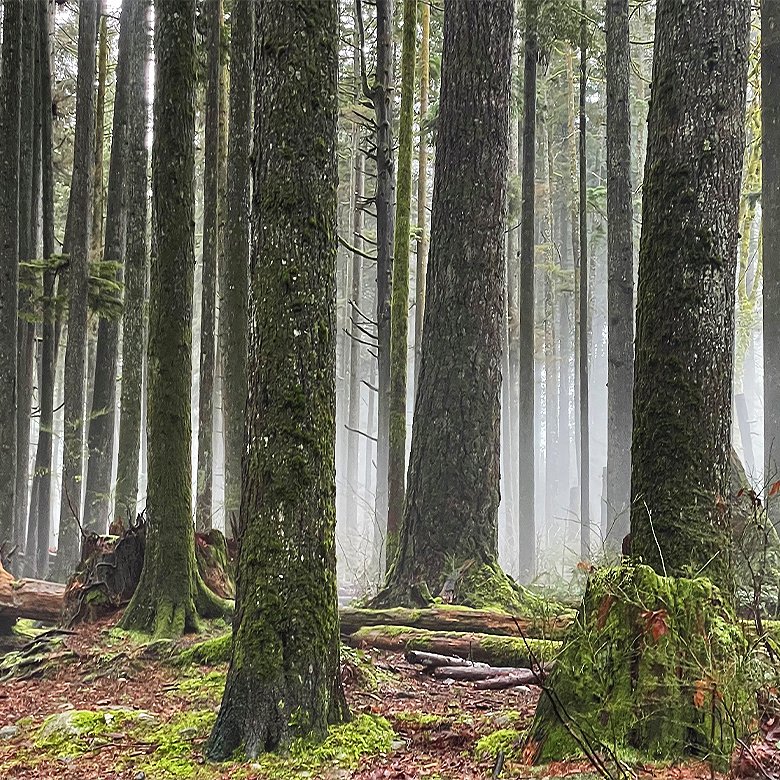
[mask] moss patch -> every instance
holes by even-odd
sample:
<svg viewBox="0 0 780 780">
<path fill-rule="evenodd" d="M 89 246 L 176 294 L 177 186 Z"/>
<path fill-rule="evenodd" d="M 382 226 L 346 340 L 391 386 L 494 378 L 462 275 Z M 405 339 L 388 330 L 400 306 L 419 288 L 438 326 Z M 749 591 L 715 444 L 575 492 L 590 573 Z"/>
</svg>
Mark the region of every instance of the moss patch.
<svg viewBox="0 0 780 780">
<path fill-rule="evenodd" d="M 518 760 L 521 756 L 524 733 L 514 729 L 500 729 L 479 739 L 476 744 L 474 750 L 475 757 L 481 761 L 490 760 L 495 761 L 501 752 L 509 760 Z"/>
<path fill-rule="evenodd" d="M 211 671 L 204 675 L 194 675 L 181 681 L 176 689 L 178 694 L 184 695 L 190 704 L 196 703 L 201 704 L 208 702 L 219 705 L 224 690 L 226 679 L 226 672 L 220 671 Z"/>
<path fill-rule="evenodd" d="M 34 745 L 39 750 L 59 758 L 78 756 L 89 750 L 111 741 L 109 735 L 115 732 L 137 717 L 139 713 L 125 710 L 96 711 L 90 710 L 72 710 L 48 716 L 36 734 Z"/>
<path fill-rule="evenodd" d="M 444 716 L 438 714 L 415 711 L 402 711 L 394 714 L 393 717 L 396 722 L 400 724 L 422 729 L 426 729 L 436 728 L 446 723 L 449 719 Z"/>
<path fill-rule="evenodd" d="M 191 664 L 197 664 L 213 666 L 229 662 L 232 644 L 232 633 L 227 633 L 196 643 L 180 653 L 177 659 L 177 663 L 182 665 Z"/>
</svg>

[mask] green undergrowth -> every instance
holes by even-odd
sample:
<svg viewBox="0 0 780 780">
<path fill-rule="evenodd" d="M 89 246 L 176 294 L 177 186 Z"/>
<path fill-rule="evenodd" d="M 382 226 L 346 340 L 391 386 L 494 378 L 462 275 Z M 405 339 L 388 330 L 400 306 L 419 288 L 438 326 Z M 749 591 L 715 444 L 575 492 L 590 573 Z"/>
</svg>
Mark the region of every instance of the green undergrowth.
<svg viewBox="0 0 780 780">
<path fill-rule="evenodd" d="M 418 711 L 400 711 L 393 714 L 393 719 L 399 724 L 416 728 L 425 729 L 437 728 L 451 721 L 451 719 L 443 715 L 432 713 L 426 713 Z"/>
<path fill-rule="evenodd" d="M 180 653 L 176 659 L 177 665 L 195 664 L 213 666 L 229 662 L 230 658 L 232 642 L 232 633 L 225 633 L 195 643 Z"/>
<path fill-rule="evenodd" d="M 481 761 L 490 760 L 495 761 L 498 757 L 502 753 L 507 760 L 520 760 L 522 753 L 522 745 L 525 733 L 511 728 L 497 730 L 480 738 L 475 745 L 474 752 L 475 757 Z"/>
<path fill-rule="evenodd" d="M 226 680 L 226 672 L 214 670 L 209 672 L 204 675 L 199 673 L 185 678 L 177 686 L 176 693 L 185 698 L 189 704 L 199 704 L 210 703 L 218 707 L 223 694 Z"/>
</svg>

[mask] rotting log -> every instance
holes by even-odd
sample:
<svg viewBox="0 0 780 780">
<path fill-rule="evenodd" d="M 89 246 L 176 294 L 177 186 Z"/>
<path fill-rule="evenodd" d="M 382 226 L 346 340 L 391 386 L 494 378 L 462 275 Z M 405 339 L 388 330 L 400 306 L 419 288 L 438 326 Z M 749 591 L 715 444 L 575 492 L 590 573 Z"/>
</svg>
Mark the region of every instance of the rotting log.
<svg viewBox="0 0 780 780">
<path fill-rule="evenodd" d="M 480 610 L 459 606 L 442 606 L 416 609 L 400 607 L 383 609 L 367 609 L 344 607 L 340 612 L 341 635 L 349 635 L 362 628 L 373 626 L 404 626 L 436 631 L 476 632 L 484 634 L 531 637 L 541 639 L 562 639 L 574 619 L 576 612 L 572 610 L 559 615 L 547 616 L 520 616 L 497 610 Z"/>
<path fill-rule="evenodd" d="M 13 623 L 16 619 L 21 617 L 53 623 L 58 622 L 62 611 L 65 588 L 62 584 L 39 580 L 26 579 L 18 580 L 0 566 L 0 620 L 4 623 Z"/>
<path fill-rule="evenodd" d="M 390 626 L 375 626 L 360 629 L 348 637 L 347 641 L 351 646 L 359 648 L 369 647 L 398 652 L 413 650 L 459 656 L 464 659 L 496 666 L 527 667 L 534 663 L 552 661 L 560 648 L 560 642 L 554 640 L 534 639 L 493 635 L 481 633 L 437 632 L 413 628 Z"/>
<path fill-rule="evenodd" d="M 503 690 L 515 687 L 531 685 L 541 685 L 544 681 L 544 674 L 540 675 L 533 669 L 516 669 L 516 670 L 484 679 L 475 683 L 475 688 L 482 690 Z"/>
</svg>

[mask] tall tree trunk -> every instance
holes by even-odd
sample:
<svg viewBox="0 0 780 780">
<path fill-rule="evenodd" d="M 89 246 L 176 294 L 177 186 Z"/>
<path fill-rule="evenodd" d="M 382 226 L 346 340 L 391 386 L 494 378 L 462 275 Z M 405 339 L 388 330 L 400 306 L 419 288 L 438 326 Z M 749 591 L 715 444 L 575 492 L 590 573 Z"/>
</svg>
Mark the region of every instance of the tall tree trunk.
<svg viewBox="0 0 780 780">
<path fill-rule="evenodd" d="M 88 433 L 88 467 L 85 503 L 85 528 L 104 534 L 114 505 L 110 494 L 114 450 L 116 389 L 119 325 L 119 319 L 102 317 L 98 326 L 95 379 Z M 124 260 L 127 214 L 126 173 L 129 148 L 127 133 L 130 103 L 130 72 L 136 35 L 133 26 L 133 0 L 123 0 L 121 15 L 112 128 L 112 136 L 106 208 L 105 242 L 102 260 L 122 266 Z M 118 281 L 124 276 L 118 269 L 113 276 Z"/>
<path fill-rule="evenodd" d="M 0 188 L 0 410 L 0 485 L 0 544 L 13 542 L 17 470 L 17 420 L 16 416 L 17 394 L 17 324 L 19 277 L 19 141 L 20 135 L 23 10 L 23 0 L 10 0 L 4 4 L 2 54 L 2 77 L 0 84 L 0 177 L 4 185 Z"/>
<path fill-rule="evenodd" d="M 391 367 L 389 451 L 388 470 L 388 512 L 386 546 L 386 563 L 391 565 L 396 552 L 404 504 L 406 465 L 406 428 L 409 292 L 409 264 L 411 221 L 412 175 L 417 0 L 403 0 L 403 35 L 401 69 L 401 108 L 399 128 L 398 172 L 391 316 Z"/>
<path fill-rule="evenodd" d="M 59 536 L 55 578 L 63 581 L 70 574 L 78 558 L 80 546 L 82 460 L 84 436 L 84 409 L 87 338 L 89 254 L 92 210 L 94 122 L 94 91 L 96 40 L 98 9 L 97 0 L 82 0 L 79 7 L 79 45 L 74 154 L 74 166 L 70 196 L 73 203 L 73 233 L 68 274 L 68 291 L 69 303 L 64 383 L 64 444 Z"/>
<path fill-rule="evenodd" d="M 97 58 L 97 91 L 95 109 L 94 177 L 92 211 L 92 224 L 90 252 L 90 261 L 94 262 L 100 259 L 103 239 L 105 194 L 104 177 L 104 144 L 105 122 L 106 84 L 107 77 L 109 44 L 106 15 L 106 0 L 99 0 Z"/>
<path fill-rule="evenodd" d="M 661 0 L 658 4 L 653 79 L 653 96 L 648 119 L 648 148 L 645 172 L 638 294 L 633 440 L 631 536 L 633 552 L 661 573 L 680 576 L 695 570 L 729 591 L 733 585 L 730 548 L 729 474 L 737 226 L 745 132 L 744 118 L 747 76 L 749 7 L 739 0 L 719 1 L 716 14 L 710 0 Z M 712 53 L 704 61 L 700 52 Z"/>
<path fill-rule="evenodd" d="M 126 239 L 124 259 L 124 302 L 122 318 L 122 373 L 118 438 L 119 442 L 114 517 L 125 520 L 136 515 L 141 435 L 142 402 L 144 385 L 144 347 L 146 280 L 147 271 L 148 155 L 146 143 L 147 109 L 147 87 L 146 64 L 149 51 L 149 38 L 145 4 L 128 0 L 131 8 L 130 24 L 132 32 L 131 59 L 128 76 L 129 80 L 126 134 L 127 154 L 125 175 L 126 199 Z"/>
<path fill-rule="evenodd" d="M 426 595 L 419 583 L 426 583 L 434 594 L 441 590 L 454 599 L 474 604 L 489 591 L 491 598 L 511 594 L 511 585 L 497 564 L 497 517 L 499 500 L 501 345 L 504 275 L 503 270 L 511 83 L 511 50 L 513 3 L 509 0 L 487 4 L 461 0 L 449 0 L 445 12 L 443 73 L 432 219 L 430 264 L 420 381 L 413 431 L 408 493 L 397 559 L 389 572 L 387 588 L 377 597 L 378 603 L 400 604 L 413 602 Z M 465 209 L 462 193 L 471 193 Z"/>
<path fill-rule="evenodd" d="M 328 727 L 348 715 L 339 675 L 339 642 L 335 547 L 335 274 L 336 252 L 337 3 L 331 0 L 296 5 L 283 0 L 258 5 L 255 117 L 256 157 L 254 171 L 253 209 L 254 239 L 251 287 L 252 329 L 249 351 L 250 395 L 248 404 L 247 443 L 240 522 L 237 605 L 232 656 L 222 704 L 206 753 L 212 758 L 226 759 L 240 746 L 249 757 L 288 746 L 295 737 L 324 738 Z"/>
<path fill-rule="evenodd" d="M 147 507 L 148 532 L 142 573 L 136 591 L 122 619 L 121 626 L 168 638 L 199 627 L 198 615 L 213 616 L 225 613 L 225 604 L 207 589 L 196 569 L 191 511 L 191 332 L 194 262 L 195 21 L 195 0 L 168 0 L 155 7 L 156 92 L 154 105 L 153 178 L 152 219 L 155 231 L 150 279 L 148 424 L 149 438 L 149 471 Z"/>
<path fill-rule="evenodd" d="M 247 355 L 247 305 L 250 243 L 249 196 L 251 173 L 249 152 L 252 138 L 252 75 L 254 40 L 254 0 L 234 0 L 231 16 L 231 42 L 229 108 L 229 133 L 225 211 L 224 257 L 221 267 L 220 339 L 222 359 L 222 400 L 225 449 L 225 529 L 230 534 L 232 519 L 238 516 L 241 493 L 241 460 L 243 448 L 244 416 L 247 393 L 246 365 Z"/>
<path fill-rule="evenodd" d="M 762 184 L 761 200 L 762 212 L 763 282 L 764 450 L 764 485 L 771 485 L 780 479 L 780 192 L 777 187 L 780 182 L 780 4 L 775 0 L 764 0 L 761 4 Z M 780 527 L 780 499 L 767 498 L 767 507 L 775 527 Z"/>
<path fill-rule="evenodd" d="M 589 354 L 589 303 L 588 280 L 589 274 L 587 220 L 587 155 L 586 150 L 587 128 L 586 106 L 587 90 L 587 63 L 589 39 L 587 25 L 587 0 L 582 0 L 582 13 L 580 25 L 580 84 L 579 117 L 579 246 L 580 268 L 578 289 L 580 321 L 579 358 L 580 391 L 579 398 L 580 440 L 580 558 L 587 561 L 591 554 L 590 493 L 589 384 L 588 362 Z"/>
<path fill-rule="evenodd" d="M 535 453 L 534 430 L 535 387 L 534 376 L 534 336 L 535 314 L 534 291 L 535 241 L 536 106 L 538 44 L 538 0 L 525 0 L 526 33 L 525 38 L 523 96 L 523 135 L 520 246 L 520 280 L 518 357 L 519 365 L 518 451 L 519 475 L 518 506 L 518 531 L 519 579 L 526 582 L 534 577 L 536 566 L 536 540 L 534 486 Z"/>
<path fill-rule="evenodd" d="M 213 402 L 215 367 L 216 287 L 219 241 L 219 154 L 220 140 L 219 127 L 221 79 L 221 34 L 224 14 L 222 0 L 208 0 L 206 7 L 208 14 L 208 38 L 206 106 L 205 117 L 205 159 L 204 166 L 202 282 L 200 343 L 199 422 L 197 458 L 197 482 L 196 527 L 202 532 L 212 527 L 213 464 Z"/>
<path fill-rule="evenodd" d="M 629 504 L 631 467 L 630 463 L 632 411 L 630 389 L 633 383 L 634 298 L 633 283 L 633 219 L 631 173 L 631 126 L 629 96 L 630 59 L 628 0 L 607 0 L 606 9 L 607 171 L 608 275 L 608 393 L 607 470 L 607 522 L 605 544 L 614 550 L 618 550 L 630 524 Z"/>
<path fill-rule="evenodd" d="M 419 130 L 418 146 L 417 236 L 416 247 L 416 278 L 415 315 L 414 392 L 416 396 L 418 386 L 424 316 L 428 244 L 427 231 L 428 132 L 425 126 L 428 114 L 430 75 L 430 5 L 424 1 L 420 4 L 421 22 Z"/>
</svg>

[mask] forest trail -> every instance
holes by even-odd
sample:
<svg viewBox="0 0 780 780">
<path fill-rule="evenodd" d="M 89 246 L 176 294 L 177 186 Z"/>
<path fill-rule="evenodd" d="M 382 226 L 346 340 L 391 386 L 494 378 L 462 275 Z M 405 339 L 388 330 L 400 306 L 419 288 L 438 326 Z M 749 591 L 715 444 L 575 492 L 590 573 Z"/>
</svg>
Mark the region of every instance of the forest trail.
<svg viewBox="0 0 780 780">
<path fill-rule="evenodd" d="M 227 664 L 179 666 L 171 643 L 138 644 L 134 636 L 117 630 L 115 618 L 80 627 L 52 651 L 54 662 L 37 677 L 0 683 L 0 777 L 9 780 L 221 780 L 286 780 L 301 777 L 329 780 L 474 780 L 493 777 L 512 778 L 596 777 L 584 761 L 557 763 L 533 770 L 519 762 L 521 736 L 531 723 L 540 689 L 534 687 L 495 692 L 476 690 L 471 683 L 443 682 L 427 675 L 396 652 L 344 650 L 342 676 L 351 711 L 356 718 L 369 716 L 386 718 L 394 733 L 386 749 L 359 757 L 349 745 L 338 758 L 311 760 L 300 756 L 290 762 L 208 764 L 202 752 L 221 699 Z M 669 768 L 649 768 L 639 776 L 667 780 L 694 780 L 712 777 L 706 764 L 688 764 Z M 504 750 L 506 761 L 499 774 L 495 774 L 497 750 Z M 185 645 L 204 639 L 188 636 Z M 224 623 L 208 630 L 225 631 Z M 42 727 L 54 723 L 48 735 Z"/>
</svg>

